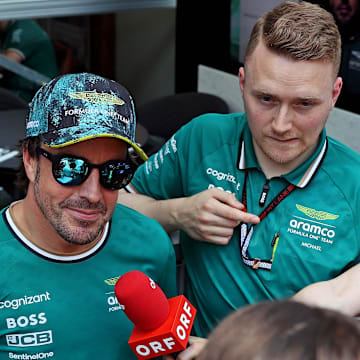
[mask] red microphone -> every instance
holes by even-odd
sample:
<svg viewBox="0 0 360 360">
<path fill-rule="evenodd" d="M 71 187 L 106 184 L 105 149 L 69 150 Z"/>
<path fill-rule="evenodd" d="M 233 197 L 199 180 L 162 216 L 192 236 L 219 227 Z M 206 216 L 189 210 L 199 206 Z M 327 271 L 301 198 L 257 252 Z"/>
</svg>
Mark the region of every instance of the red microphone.
<svg viewBox="0 0 360 360">
<path fill-rule="evenodd" d="M 188 341 L 195 316 L 196 310 L 185 297 L 181 295 L 168 299 L 160 288 L 153 280 L 143 273 L 139 271 L 130 271 L 121 276 L 118 280 L 115 286 L 115 294 L 120 304 L 124 306 L 124 311 L 127 316 L 135 325 L 128 342 L 138 359 L 147 359 L 181 351 L 185 349 Z"/>
</svg>

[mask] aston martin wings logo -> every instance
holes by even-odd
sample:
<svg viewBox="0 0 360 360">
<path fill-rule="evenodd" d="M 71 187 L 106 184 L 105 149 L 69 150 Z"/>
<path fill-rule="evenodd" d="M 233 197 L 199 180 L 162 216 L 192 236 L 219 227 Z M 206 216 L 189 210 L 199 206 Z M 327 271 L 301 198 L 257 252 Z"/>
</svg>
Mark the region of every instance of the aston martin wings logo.
<svg viewBox="0 0 360 360">
<path fill-rule="evenodd" d="M 104 280 L 104 281 L 107 285 L 114 286 L 119 278 L 121 277 L 119 276 L 111 278 Z"/>
<path fill-rule="evenodd" d="M 338 215 L 332 214 L 324 211 L 320 211 L 306 207 L 302 205 L 296 204 L 296 208 L 311 218 L 313 218 L 317 220 L 333 220 L 338 218 L 340 216 Z"/>
<path fill-rule="evenodd" d="M 92 103 L 96 104 L 111 105 L 122 105 L 126 103 L 120 98 L 110 94 L 106 93 L 99 93 L 94 90 L 94 91 L 75 92 L 69 93 L 69 96 L 75 99 L 79 99 Z"/>
</svg>

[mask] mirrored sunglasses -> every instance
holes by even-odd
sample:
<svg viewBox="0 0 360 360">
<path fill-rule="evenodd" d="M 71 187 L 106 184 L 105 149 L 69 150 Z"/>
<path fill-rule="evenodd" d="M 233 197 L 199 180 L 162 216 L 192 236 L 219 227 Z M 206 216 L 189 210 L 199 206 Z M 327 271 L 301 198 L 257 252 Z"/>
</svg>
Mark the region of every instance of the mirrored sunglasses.
<svg viewBox="0 0 360 360">
<path fill-rule="evenodd" d="M 95 168 L 99 169 L 100 184 L 106 189 L 111 190 L 118 190 L 129 184 L 134 174 L 135 168 L 133 164 L 120 160 L 111 160 L 104 163 L 96 165 L 83 158 L 71 155 L 62 154 L 54 155 L 39 147 L 37 147 L 36 151 L 38 155 L 42 155 L 52 163 L 52 173 L 55 180 L 60 184 L 66 186 L 76 186 L 81 184 L 86 181 L 92 170 Z"/>
</svg>

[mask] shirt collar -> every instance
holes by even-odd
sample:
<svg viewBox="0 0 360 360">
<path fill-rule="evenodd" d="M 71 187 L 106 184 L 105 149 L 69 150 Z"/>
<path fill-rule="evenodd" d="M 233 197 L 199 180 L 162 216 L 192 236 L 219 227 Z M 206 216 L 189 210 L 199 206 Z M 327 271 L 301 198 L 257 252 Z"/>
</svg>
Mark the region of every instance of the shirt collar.
<svg viewBox="0 0 360 360">
<path fill-rule="evenodd" d="M 86 251 L 79 254 L 73 255 L 59 255 L 51 253 L 39 247 L 29 240 L 22 232 L 13 220 L 10 209 L 15 203 L 12 203 L 5 211 L 5 213 L 3 213 L 3 217 L 5 217 L 7 224 L 16 235 L 18 240 L 27 248 L 36 254 L 43 258 L 57 262 L 69 263 L 82 261 L 96 254 L 105 244 L 107 240 L 109 234 L 110 228 L 110 223 L 109 221 L 105 224 L 103 233 L 101 237 L 97 243 L 92 247 Z"/>
<path fill-rule="evenodd" d="M 303 188 L 307 186 L 313 178 L 320 167 L 323 160 L 326 154 L 328 143 L 325 130 L 323 128 L 320 138 L 319 144 L 315 152 L 307 160 L 294 170 L 287 174 L 281 176 L 289 182 L 298 187 Z M 240 140 L 240 144 L 238 162 L 238 170 L 244 170 L 254 168 L 261 170 L 254 151 L 252 137 L 248 124 L 246 124 Z"/>
</svg>

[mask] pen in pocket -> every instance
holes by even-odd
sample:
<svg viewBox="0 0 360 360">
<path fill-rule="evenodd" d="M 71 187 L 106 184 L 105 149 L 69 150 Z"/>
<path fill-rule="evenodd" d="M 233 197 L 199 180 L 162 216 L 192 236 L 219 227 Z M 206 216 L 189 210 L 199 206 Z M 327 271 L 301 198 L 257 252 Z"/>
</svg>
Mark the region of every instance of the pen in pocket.
<svg viewBox="0 0 360 360">
<path fill-rule="evenodd" d="M 280 232 L 276 232 L 272 240 L 271 245 L 273 248 L 272 256 L 271 261 L 273 261 L 275 254 L 278 244 Z"/>
</svg>

